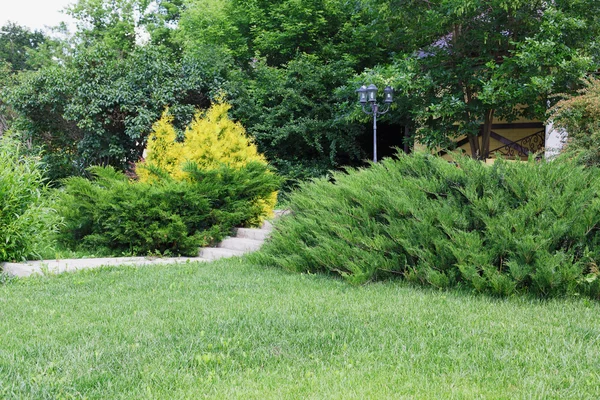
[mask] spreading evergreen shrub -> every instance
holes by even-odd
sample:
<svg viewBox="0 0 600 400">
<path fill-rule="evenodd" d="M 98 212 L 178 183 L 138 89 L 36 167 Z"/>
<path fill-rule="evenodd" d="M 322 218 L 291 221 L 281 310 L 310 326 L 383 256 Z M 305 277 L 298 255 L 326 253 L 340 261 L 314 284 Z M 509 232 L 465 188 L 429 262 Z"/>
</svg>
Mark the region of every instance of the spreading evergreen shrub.
<svg viewBox="0 0 600 400">
<path fill-rule="evenodd" d="M 151 183 L 130 181 L 123 173 L 115 171 L 112 167 L 93 167 L 89 170 L 95 178 L 91 180 L 80 177 L 66 178 L 57 201 L 57 210 L 64 219 L 64 226 L 59 230 L 58 239 L 61 244 L 72 249 L 110 249 L 113 254 L 122 253 L 144 255 L 149 253 L 197 255 L 199 246 L 207 245 L 220 240 L 236 226 L 254 224 L 264 216 L 264 209 L 258 200 L 278 189 L 279 178 L 262 163 L 249 163 L 239 169 L 223 165 L 211 170 L 202 170 L 194 162 L 189 162 L 183 167 L 188 179 L 179 181 L 171 178 L 166 172 L 154 168 L 154 172 L 162 178 Z"/>
<path fill-rule="evenodd" d="M 366 169 L 351 169 L 333 174 L 332 179 L 320 179 L 304 184 L 290 198 L 291 215 L 283 218 L 259 257 L 263 261 L 294 271 L 323 271 L 339 274 L 351 282 L 359 283 L 396 276 L 412 281 L 441 288 L 460 286 L 500 295 L 529 292 L 543 296 L 570 293 L 584 293 L 599 299 L 600 221 L 600 172 L 595 169 L 584 169 L 570 162 L 548 162 L 532 160 L 524 163 L 498 160 L 492 167 L 468 158 L 457 157 L 455 164 L 427 154 L 399 155 L 397 159 L 387 159 Z"/>
<path fill-rule="evenodd" d="M 54 211 L 47 206 L 45 195 L 46 190 L 43 178 L 43 173 L 38 159 L 25 155 L 17 142 L 8 137 L 0 137 L 0 261 L 19 261 L 36 256 L 42 247 L 46 246 L 49 240 L 48 236 L 54 231 L 57 221 Z"/>
</svg>

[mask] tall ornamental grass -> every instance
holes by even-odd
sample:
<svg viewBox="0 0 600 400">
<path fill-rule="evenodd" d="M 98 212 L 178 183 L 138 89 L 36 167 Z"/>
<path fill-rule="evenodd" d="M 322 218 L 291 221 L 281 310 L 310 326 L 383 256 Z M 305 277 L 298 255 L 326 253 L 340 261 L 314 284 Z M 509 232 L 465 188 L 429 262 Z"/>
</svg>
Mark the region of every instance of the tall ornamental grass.
<svg viewBox="0 0 600 400">
<path fill-rule="evenodd" d="M 44 196 L 46 191 L 41 165 L 36 158 L 25 155 L 17 141 L 5 136 L 0 138 L 0 261 L 19 261 L 29 258 L 35 258 L 40 250 L 50 242 L 48 238 L 55 228 L 57 222 L 54 211 L 48 207 Z"/>
<path fill-rule="evenodd" d="M 428 154 L 400 155 L 394 159 L 386 159 L 365 169 L 351 169 L 333 174 L 332 179 L 319 179 L 304 185 L 290 197 L 291 215 L 283 218 L 259 258 L 263 261 L 294 271 L 335 273 L 354 283 L 396 277 L 440 288 L 457 286 L 499 295 L 529 292 L 542 296 L 576 293 L 600 298 L 599 270 L 600 176 L 598 169 L 585 169 L 570 162 L 512 162 L 500 160 L 490 167 L 468 158 L 457 157 L 454 164 Z"/>
</svg>

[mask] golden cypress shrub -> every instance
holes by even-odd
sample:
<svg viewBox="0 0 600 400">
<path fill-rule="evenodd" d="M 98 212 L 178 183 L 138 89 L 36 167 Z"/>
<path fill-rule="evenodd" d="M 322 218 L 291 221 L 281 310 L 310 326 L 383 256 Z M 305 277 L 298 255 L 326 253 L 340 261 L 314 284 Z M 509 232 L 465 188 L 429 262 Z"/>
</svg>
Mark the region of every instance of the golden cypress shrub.
<svg viewBox="0 0 600 400">
<path fill-rule="evenodd" d="M 187 178 L 187 174 L 183 169 L 184 164 L 190 161 L 196 163 L 199 169 L 208 170 L 213 170 L 224 164 L 234 168 L 240 168 L 253 161 L 267 164 L 265 157 L 259 153 L 257 147 L 247 135 L 242 125 L 231 120 L 227 114 L 231 106 L 226 103 L 219 103 L 212 106 L 206 111 L 197 113 L 190 124 L 186 129 L 183 142 L 176 142 L 176 131 L 173 125 L 173 117 L 166 111 L 159 121 L 155 123 L 146 148 L 145 161 L 138 164 L 137 174 L 141 182 L 150 182 L 159 178 L 150 171 L 155 168 L 167 173 L 176 180 L 183 180 Z M 278 194 L 274 192 L 268 199 L 261 200 L 268 216 L 272 215 L 272 211 Z"/>
<path fill-rule="evenodd" d="M 181 162 L 184 161 L 184 144 L 176 141 L 177 136 L 176 131 L 173 125 L 173 118 L 166 110 L 163 114 L 160 120 L 153 125 L 153 131 L 147 143 L 145 154 L 145 161 L 137 165 L 136 172 L 140 181 L 145 182 L 151 181 L 157 177 L 151 173 L 147 167 L 151 165 L 164 171 L 177 180 L 181 180 L 185 178 L 185 174 L 181 169 Z"/>
<path fill-rule="evenodd" d="M 259 153 L 256 146 L 247 135 L 242 125 L 231 120 L 227 115 L 230 105 L 223 103 L 212 106 L 204 115 L 197 114 L 185 133 L 186 155 L 187 159 L 198 163 L 199 167 L 203 169 L 213 169 L 224 163 L 234 168 L 243 166 L 252 160 L 266 164 L 266 160 L 263 155 Z"/>
</svg>

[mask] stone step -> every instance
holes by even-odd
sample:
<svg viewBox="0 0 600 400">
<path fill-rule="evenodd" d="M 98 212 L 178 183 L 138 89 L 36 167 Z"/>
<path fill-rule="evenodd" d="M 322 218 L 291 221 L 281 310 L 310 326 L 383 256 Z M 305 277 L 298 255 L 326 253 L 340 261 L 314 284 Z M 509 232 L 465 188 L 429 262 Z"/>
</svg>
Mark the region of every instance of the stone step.
<svg viewBox="0 0 600 400">
<path fill-rule="evenodd" d="M 260 240 L 264 241 L 270 234 L 270 230 L 265 229 L 249 228 L 235 228 L 235 237 L 240 238 L 246 238 L 256 240 Z"/>
<path fill-rule="evenodd" d="M 290 214 L 292 212 L 288 209 L 283 209 L 285 210 L 274 210 L 274 218 L 278 218 L 282 216 Z"/>
<path fill-rule="evenodd" d="M 263 240 L 256 240 L 245 238 L 232 237 L 228 237 L 223 240 L 218 246 L 220 248 L 228 249 L 245 252 L 258 250 L 263 244 Z"/>
<path fill-rule="evenodd" d="M 201 248 L 198 256 L 208 260 L 213 260 L 221 258 L 240 256 L 246 253 L 259 250 L 262 245 L 269 235 L 273 228 L 271 221 L 264 221 L 261 228 L 236 228 L 234 231 L 235 237 L 227 237 L 215 247 L 209 248 Z M 276 218 L 289 213 L 289 210 L 275 210 L 274 214 Z"/>
<path fill-rule="evenodd" d="M 203 259 L 210 260 L 216 260 L 222 258 L 227 258 L 241 256 L 246 252 L 224 248 L 212 248 L 208 247 L 206 248 L 201 248 L 199 252 L 199 256 Z"/>
<path fill-rule="evenodd" d="M 270 221 L 264 221 L 261 226 L 261 229 L 263 230 L 270 231 L 268 232 L 272 231 L 273 227 L 272 222 Z"/>
<path fill-rule="evenodd" d="M 239 228 L 235 230 L 236 237 L 229 237 L 224 240 L 216 248 L 200 248 L 199 253 L 199 258 L 193 257 L 162 258 L 142 257 L 105 258 L 95 259 L 76 259 L 33 261 L 23 263 L 0 263 L 0 271 L 10 275 L 23 277 L 34 274 L 59 273 L 103 266 L 124 265 L 141 265 L 166 264 L 196 261 L 207 261 L 230 257 L 240 256 L 248 252 L 255 251 L 259 249 L 273 228 L 271 221 L 264 221 L 262 229 L 250 228 Z M 289 210 L 275 210 L 275 218 L 288 214 Z"/>
</svg>

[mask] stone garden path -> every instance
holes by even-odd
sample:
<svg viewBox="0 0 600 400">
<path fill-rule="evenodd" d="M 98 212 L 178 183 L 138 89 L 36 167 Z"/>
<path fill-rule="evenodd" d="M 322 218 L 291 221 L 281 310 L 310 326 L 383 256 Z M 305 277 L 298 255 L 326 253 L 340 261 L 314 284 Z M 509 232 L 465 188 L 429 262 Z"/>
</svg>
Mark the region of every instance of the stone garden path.
<svg viewBox="0 0 600 400">
<path fill-rule="evenodd" d="M 198 257 L 134 257 L 102 258 L 74 259 L 48 260 L 31 261 L 20 263 L 0 263 L 3 272 L 11 276 L 24 277 L 36 274 L 55 274 L 70 271 L 108 266 L 125 265 L 147 265 L 210 261 L 222 258 L 238 256 L 258 250 L 269 235 L 272 229 L 271 221 L 265 221 L 261 228 L 235 228 L 235 236 L 226 238 L 215 247 L 205 248 L 200 248 Z M 275 210 L 275 218 L 286 213 L 286 211 Z"/>
</svg>

